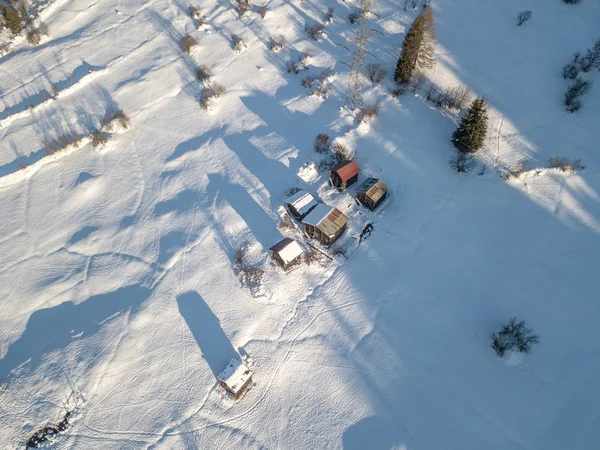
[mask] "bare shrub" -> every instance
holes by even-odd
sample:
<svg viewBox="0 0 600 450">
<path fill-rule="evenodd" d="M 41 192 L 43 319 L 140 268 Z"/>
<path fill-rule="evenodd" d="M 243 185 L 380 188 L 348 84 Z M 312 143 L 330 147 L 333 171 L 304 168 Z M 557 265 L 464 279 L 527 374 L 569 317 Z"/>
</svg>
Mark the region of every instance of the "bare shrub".
<svg viewBox="0 0 600 450">
<path fill-rule="evenodd" d="M 576 78 L 569 88 L 565 94 L 564 101 L 565 107 L 567 112 L 572 113 L 576 112 L 581 108 L 581 104 L 580 97 L 584 95 L 589 91 L 591 87 L 591 83 L 581 78 Z"/>
<path fill-rule="evenodd" d="M 575 79 L 579 75 L 581 62 L 581 56 L 579 52 L 576 52 L 573 57 L 571 61 L 564 66 L 562 70 L 562 77 L 565 79 Z"/>
<path fill-rule="evenodd" d="M 387 69 L 383 65 L 375 63 L 371 63 L 366 66 L 367 74 L 369 80 L 375 83 L 380 83 L 386 77 L 387 73 Z"/>
<path fill-rule="evenodd" d="M 288 188 L 285 192 L 284 194 L 286 198 L 288 198 L 300 191 L 301 191 L 301 188 L 294 186 L 295 187 Z"/>
<path fill-rule="evenodd" d="M 532 11 L 530 10 L 526 10 L 519 12 L 519 13 L 517 17 L 517 25 L 520 26 L 531 19 L 532 15 Z"/>
<path fill-rule="evenodd" d="M 297 60 L 293 59 L 289 60 L 286 64 L 286 68 L 288 73 L 297 74 L 302 71 L 306 70 L 308 67 L 308 57 L 304 55 L 299 56 Z"/>
<path fill-rule="evenodd" d="M 41 35 L 48 35 L 49 31 L 47 24 L 43 21 L 40 20 L 38 23 L 37 29 Z"/>
<path fill-rule="evenodd" d="M 263 5 L 258 8 L 258 14 L 264 19 L 268 10 L 267 5 Z"/>
<path fill-rule="evenodd" d="M 237 6 L 235 7 L 236 13 L 237 11 L 240 17 L 242 16 L 251 9 L 251 4 L 250 6 L 249 0 L 236 0 L 237 2 Z"/>
<path fill-rule="evenodd" d="M 334 9 L 330 7 L 326 11 L 324 19 L 324 22 L 328 24 L 332 23 L 334 14 Z"/>
<path fill-rule="evenodd" d="M 451 88 L 447 89 L 444 97 L 445 102 L 445 106 L 451 109 L 455 109 L 460 110 L 467 106 L 471 97 L 471 92 L 469 88 L 465 86 L 456 86 Z"/>
<path fill-rule="evenodd" d="M 8 42 L 4 42 L 0 43 L 0 56 L 1 56 L 7 53 L 10 49 L 10 43 Z M 1 31 L 1 27 L 0 29 Z"/>
<path fill-rule="evenodd" d="M 314 78 L 312 75 L 308 74 L 301 80 L 301 86 L 308 89 L 311 89 L 313 84 Z"/>
<path fill-rule="evenodd" d="M 571 173 L 580 170 L 584 169 L 584 167 L 579 159 L 572 160 L 572 161 L 564 157 L 553 156 L 549 158 L 549 167 L 554 168 L 561 170 L 563 172 L 567 172 Z"/>
<path fill-rule="evenodd" d="M 57 97 L 60 93 L 61 92 L 60 89 L 57 84 L 52 84 L 51 87 L 52 93 L 54 97 Z"/>
<path fill-rule="evenodd" d="M 245 43 L 241 37 L 235 34 L 231 34 L 232 47 L 236 53 L 240 53 L 243 49 L 245 47 Z"/>
<path fill-rule="evenodd" d="M 262 268 L 255 266 L 242 264 L 237 266 L 238 272 L 240 274 L 242 283 L 250 288 L 258 286 L 261 282 L 264 275 L 264 271 Z"/>
<path fill-rule="evenodd" d="M 476 163 L 475 159 L 470 155 L 466 153 L 460 151 L 456 151 L 455 155 L 451 157 L 449 162 L 451 168 L 455 171 L 459 173 L 468 173 L 475 167 Z"/>
<path fill-rule="evenodd" d="M 197 41 L 195 37 L 190 34 L 186 34 L 182 39 L 180 42 L 180 46 L 182 50 L 185 54 L 190 54 L 193 48 L 197 45 Z"/>
<path fill-rule="evenodd" d="M 321 253 L 313 249 L 309 250 L 311 251 L 305 252 L 304 257 L 304 262 L 308 265 L 319 263 L 322 260 L 323 256 Z"/>
<path fill-rule="evenodd" d="M 99 130 L 95 130 L 91 135 L 92 147 L 95 148 L 106 145 L 108 141 L 108 137 L 107 137 L 106 133 L 103 132 Z"/>
<path fill-rule="evenodd" d="M 280 36 L 277 38 L 270 36 L 269 39 L 269 44 L 270 50 L 277 52 L 283 48 L 283 44 L 284 40 L 282 36 Z"/>
<path fill-rule="evenodd" d="M 500 331 L 492 333 L 492 342 L 491 346 L 495 351 L 499 357 L 503 357 L 506 352 L 511 350 L 526 353 L 528 353 L 534 345 L 540 342 L 539 336 L 535 335 L 532 329 L 527 327 L 525 321 L 517 321 L 516 316 L 509 320 L 508 324 L 504 325 Z"/>
<path fill-rule="evenodd" d="M 328 68 L 324 70 L 319 74 L 319 80 L 322 82 L 330 80 L 334 75 L 334 73 L 333 69 L 329 68 Z"/>
<path fill-rule="evenodd" d="M 378 114 L 381 106 L 379 101 L 371 104 L 364 105 L 359 111 L 357 117 L 359 123 L 365 123 L 369 122 L 375 118 Z"/>
<path fill-rule="evenodd" d="M 29 27 L 26 34 L 26 38 L 29 44 L 33 46 L 39 45 L 41 41 L 41 34 L 37 27 L 31 26 L 33 27 Z"/>
<path fill-rule="evenodd" d="M 221 85 L 217 83 L 212 83 L 210 87 L 205 89 L 201 93 L 200 102 L 200 106 L 205 110 L 209 108 L 213 100 L 214 99 L 219 97 L 225 92 L 225 88 Z"/>
<path fill-rule="evenodd" d="M 219 97 L 223 94 L 224 94 L 226 90 L 224 86 L 218 83 L 215 82 L 211 84 L 211 88 L 214 93 L 215 97 Z"/>
<path fill-rule="evenodd" d="M 334 155 L 340 160 L 349 159 L 353 159 L 353 155 L 351 150 L 345 145 L 338 141 L 334 141 L 331 147 L 331 149 Z"/>
<path fill-rule="evenodd" d="M 435 100 L 439 93 L 439 89 L 437 87 L 434 82 L 429 82 L 425 91 L 425 96 L 427 101 L 434 103 L 435 103 Z"/>
<path fill-rule="evenodd" d="M 293 221 L 287 214 L 277 226 L 277 228 L 281 231 L 291 230 L 295 228 L 294 222 Z"/>
<path fill-rule="evenodd" d="M 357 22 L 363 17 L 364 13 L 361 9 L 359 9 L 352 12 L 348 15 L 348 19 L 351 24 L 353 24 Z"/>
<path fill-rule="evenodd" d="M 129 118 L 123 111 L 119 109 L 116 113 L 114 117 L 115 120 L 117 120 L 119 124 L 122 128 L 127 129 L 130 127 L 130 120 Z"/>
<path fill-rule="evenodd" d="M 415 71 L 412 75 L 411 77 L 410 84 L 410 89 L 413 94 L 417 92 L 423 84 L 425 82 L 426 78 L 423 72 L 419 71 Z"/>
<path fill-rule="evenodd" d="M 71 146 L 76 146 L 80 144 L 81 138 L 73 132 L 67 132 L 54 139 L 47 139 L 42 142 L 42 144 L 46 149 L 48 156 L 58 152 L 66 149 Z"/>
<path fill-rule="evenodd" d="M 525 158 L 517 163 L 509 169 L 505 170 L 504 169 L 500 175 L 501 178 L 506 181 L 506 180 L 519 178 L 523 172 L 528 168 L 528 162 Z"/>
<path fill-rule="evenodd" d="M 320 133 L 316 138 L 314 148 L 316 153 L 325 153 L 329 151 L 331 147 L 331 141 L 329 135 L 325 133 Z"/>
<path fill-rule="evenodd" d="M 389 92 L 392 97 L 393 98 L 397 98 L 406 92 L 406 86 L 404 85 L 397 85 L 390 89 L 389 88 Z"/>
<path fill-rule="evenodd" d="M 212 75 L 212 74 L 210 70 L 207 66 L 203 65 L 199 65 L 197 68 L 196 72 L 197 78 L 201 81 L 206 81 L 210 79 Z"/>
<path fill-rule="evenodd" d="M 305 25 L 305 29 L 307 33 L 311 38 L 312 40 L 317 41 L 320 35 L 324 34 L 325 30 L 325 26 L 322 24 L 317 22 L 311 26 L 307 24 Z"/>
<path fill-rule="evenodd" d="M 197 26 L 200 26 L 204 24 L 204 19 L 202 14 L 199 8 L 195 6 L 189 6 L 188 11 L 191 19 L 196 21 L 197 22 Z"/>
</svg>

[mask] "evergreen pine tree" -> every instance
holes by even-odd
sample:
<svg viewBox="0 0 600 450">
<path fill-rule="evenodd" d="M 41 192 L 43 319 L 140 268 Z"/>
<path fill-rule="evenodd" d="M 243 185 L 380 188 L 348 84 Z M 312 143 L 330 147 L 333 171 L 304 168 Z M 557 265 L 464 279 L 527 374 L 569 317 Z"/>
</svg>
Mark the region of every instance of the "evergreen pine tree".
<svg viewBox="0 0 600 450">
<path fill-rule="evenodd" d="M 473 103 L 452 136 L 451 141 L 457 149 L 463 152 L 470 153 L 475 152 L 483 146 L 487 130 L 487 123 L 488 119 L 485 99 L 479 96 Z"/>
<path fill-rule="evenodd" d="M 3 13 L 6 25 L 11 31 L 13 35 L 17 35 L 21 33 L 23 29 L 23 22 L 19 14 L 16 10 L 9 6 L 5 7 Z"/>
<path fill-rule="evenodd" d="M 425 5 L 422 10 L 409 29 L 402 44 L 402 51 L 395 70 L 395 81 L 400 84 L 408 84 L 415 69 L 423 69 L 431 67 L 435 61 L 434 59 L 433 44 L 435 40 L 435 28 L 433 10 L 429 5 Z"/>
</svg>

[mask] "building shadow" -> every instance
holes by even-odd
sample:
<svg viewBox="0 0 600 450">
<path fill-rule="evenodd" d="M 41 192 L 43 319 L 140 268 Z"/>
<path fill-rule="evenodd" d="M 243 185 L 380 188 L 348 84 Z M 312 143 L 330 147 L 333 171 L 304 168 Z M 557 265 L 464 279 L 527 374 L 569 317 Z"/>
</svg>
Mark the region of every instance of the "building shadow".
<svg viewBox="0 0 600 450">
<path fill-rule="evenodd" d="M 239 357 L 221 326 L 218 318 L 213 312 L 201 296 L 196 292 L 191 291 L 180 295 L 177 299 L 179 311 L 186 322 L 200 349 L 203 357 L 207 362 L 213 373 L 216 376 L 224 369 L 231 358 Z"/>
</svg>

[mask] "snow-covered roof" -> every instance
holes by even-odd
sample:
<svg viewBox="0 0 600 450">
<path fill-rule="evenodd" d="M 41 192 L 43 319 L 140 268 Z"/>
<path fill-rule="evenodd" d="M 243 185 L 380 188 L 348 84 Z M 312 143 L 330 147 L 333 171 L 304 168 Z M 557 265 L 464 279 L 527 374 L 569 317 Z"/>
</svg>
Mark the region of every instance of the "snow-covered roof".
<svg viewBox="0 0 600 450">
<path fill-rule="evenodd" d="M 334 208 L 330 206 L 323 204 L 319 204 L 303 219 L 303 223 L 315 226 L 319 224 L 322 220 L 326 218 L 327 216 Z"/>
<path fill-rule="evenodd" d="M 233 393 L 237 395 L 251 377 L 253 373 L 249 370 L 247 366 L 238 359 L 232 358 L 227 366 L 217 377 L 218 380 L 226 384 Z"/>
<path fill-rule="evenodd" d="M 319 228 L 322 232 L 328 236 L 334 236 L 336 232 L 348 223 L 348 219 L 341 211 L 336 208 L 322 204 L 319 204 L 311 213 L 307 215 L 302 222 Z"/>
<path fill-rule="evenodd" d="M 298 243 L 292 239 L 286 237 L 278 243 L 273 246 L 270 250 L 277 253 L 285 265 L 293 261 L 298 257 L 303 255 L 304 251 Z"/>
<path fill-rule="evenodd" d="M 309 192 L 302 190 L 286 199 L 286 203 L 293 206 L 298 213 L 298 214 L 303 215 L 307 213 L 314 207 L 319 203 L 316 200 Z"/>
</svg>

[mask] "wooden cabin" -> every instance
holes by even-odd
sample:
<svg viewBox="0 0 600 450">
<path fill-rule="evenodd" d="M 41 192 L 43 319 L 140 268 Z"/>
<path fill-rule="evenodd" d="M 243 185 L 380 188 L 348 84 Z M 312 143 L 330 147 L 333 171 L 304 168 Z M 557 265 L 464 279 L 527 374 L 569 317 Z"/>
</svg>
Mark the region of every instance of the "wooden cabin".
<svg viewBox="0 0 600 450">
<path fill-rule="evenodd" d="M 303 221 L 303 229 L 305 234 L 316 239 L 321 243 L 328 246 L 332 245 L 343 233 L 346 229 L 348 224 L 348 218 L 340 211 L 336 208 L 322 204 L 318 204 L 311 213 L 306 216 Z"/>
<path fill-rule="evenodd" d="M 358 175 L 361 171 L 356 162 L 348 160 L 344 160 L 330 168 L 330 181 L 331 185 L 342 191 L 346 189 L 357 181 Z"/>
<path fill-rule="evenodd" d="M 272 247 L 270 248 L 274 260 L 286 270 L 287 270 L 294 265 L 300 263 L 304 254 L 304 251 L 298 243 L 292 239 L 286 237 Z"/>
<path fill-rule="evenodd" d="M 292 216 L 301 221 L 318 203 L 315 199 L 309 192 L 302 190 L 298 191 L 298 192 L 286 199 L 286 205 L 288 210 Z"/>
<path fill-rule="evenodd" d="M 357 189 L 356 199 L 364 206 L 372 211 L 376 209 L 379 204 L 387 197 L 388 187 L 381 180 L 374 178 L 369 178 Z"/>
<path fill-rule="evenodd" d="M 232 358 L 227 366 L 217 377 L 219 385 L 224 388 L 227 393 L 232 397 L 236 399 L 240 398 L 246 390 L 252 383 L 252 376 L 253 374 L 247 366 L 238 359 Z"/>
</svg>

